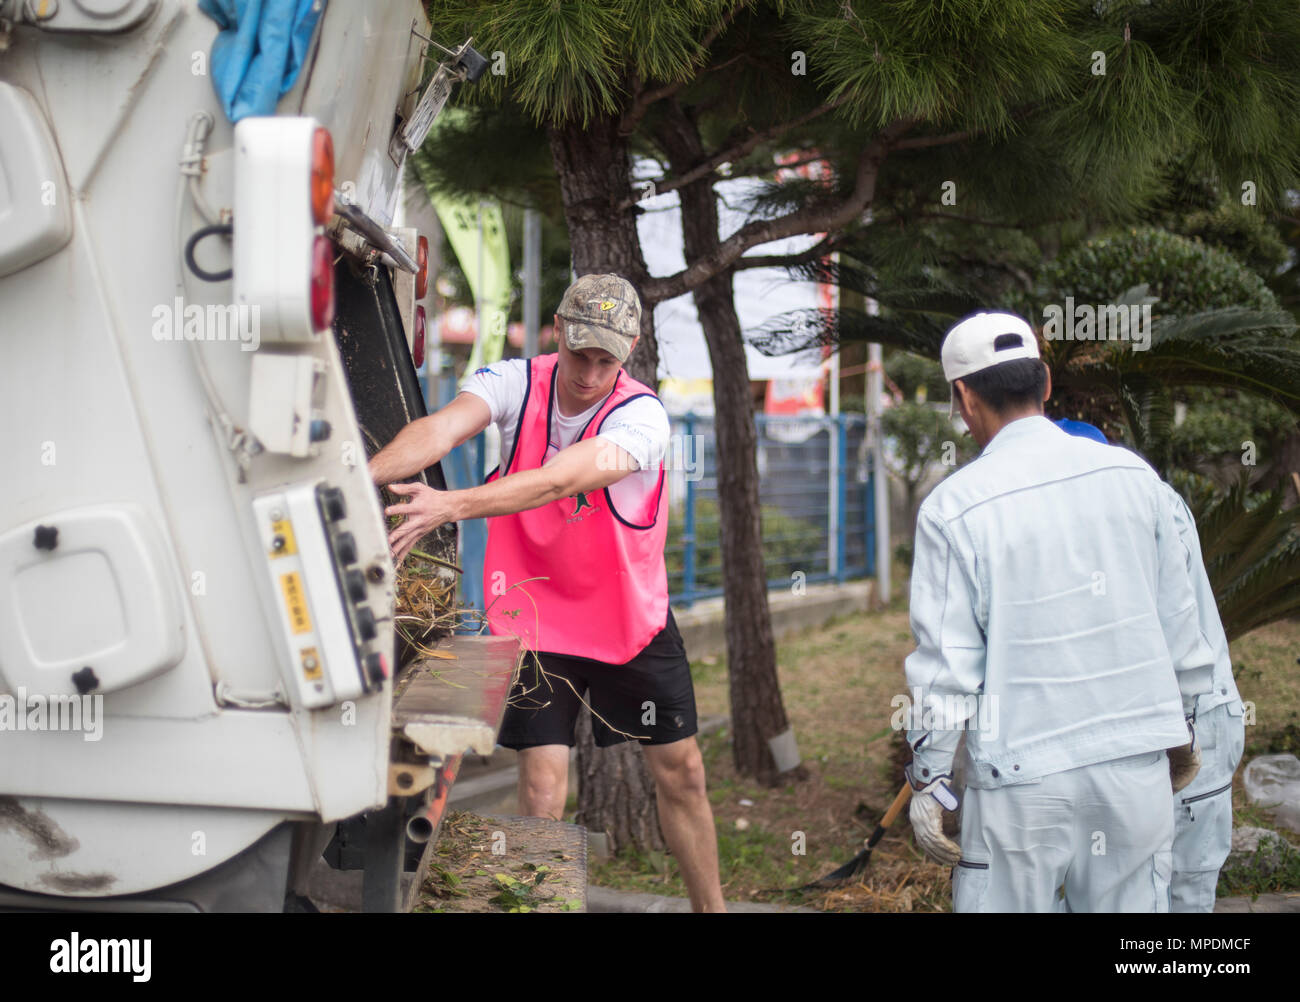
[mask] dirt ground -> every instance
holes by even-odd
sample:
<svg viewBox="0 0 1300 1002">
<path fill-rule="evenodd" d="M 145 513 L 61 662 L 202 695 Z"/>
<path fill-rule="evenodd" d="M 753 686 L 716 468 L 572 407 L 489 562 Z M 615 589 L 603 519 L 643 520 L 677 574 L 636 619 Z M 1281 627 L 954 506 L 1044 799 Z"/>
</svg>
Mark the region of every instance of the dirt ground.
<svg viewBox="0 0 1300 1002">
<path fill-rule="evenodd" d="M 585 898 L 586 870 L 579 864 L 585 849 L 585 834 L 573 826 L 561 826 L 529 818 L 487 818 L 457 810 L 444 818 L 431 861 L 414 912 L 580 912 Z"/>
</svg>

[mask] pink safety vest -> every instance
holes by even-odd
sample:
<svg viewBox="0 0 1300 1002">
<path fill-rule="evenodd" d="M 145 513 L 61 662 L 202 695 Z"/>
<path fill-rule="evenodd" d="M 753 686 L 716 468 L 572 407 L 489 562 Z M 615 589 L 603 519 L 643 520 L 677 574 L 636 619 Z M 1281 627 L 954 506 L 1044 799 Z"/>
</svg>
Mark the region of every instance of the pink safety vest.
<svg viewBox="0 0 1300 1002">
<path fill-rule="evenodd" d="M 527 649 L 586 658 L 612 664 L 627 664 L 667 625 L 668 593 L 664 551 L 667 534 L 667 504 L 661 504 L 665 478 L 661 462 L 657 487 L 633 510 L 616 510 L 608 488 L 561 499 L 521 513 L 489 518 L 483 588 L 491 633 L 518 636 Z M 527 389 L 510 456 L 487 480 L 542 466 L 549 446 L 551 413 L 556 406 L 555 377 L 558 353 L 528 359 Z M 620 370 L 613 389 L 573 444 L 596 436 L 610 413 L 633 399 L 656 394 Z"/>
</svg>

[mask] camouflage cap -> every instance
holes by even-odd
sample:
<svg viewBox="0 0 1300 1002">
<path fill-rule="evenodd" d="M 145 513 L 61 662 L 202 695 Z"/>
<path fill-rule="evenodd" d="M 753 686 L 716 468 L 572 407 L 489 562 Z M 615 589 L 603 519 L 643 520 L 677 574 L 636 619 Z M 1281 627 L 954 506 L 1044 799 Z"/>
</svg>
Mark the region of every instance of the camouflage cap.
<svg viewBox="0 0 1300 1002">
<path fill-rule="evenodd" d="M 625 279 L 613 274 L 594 274 L 580 277 L 566 290 L 556 314 L 564 319 L 567 347 L 575 351 L 593 347 L 603 349 L 618 359 L 621 363 L 625 362 L 640 331 L 641 303 L 633 286 Z"/>
</svg>

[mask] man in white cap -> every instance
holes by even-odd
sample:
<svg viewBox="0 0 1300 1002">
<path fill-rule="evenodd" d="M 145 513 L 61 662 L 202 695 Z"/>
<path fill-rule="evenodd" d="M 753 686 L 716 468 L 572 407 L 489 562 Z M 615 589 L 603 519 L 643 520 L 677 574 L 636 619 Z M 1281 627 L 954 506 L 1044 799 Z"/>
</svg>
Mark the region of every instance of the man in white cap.
<svg viewBox="0 0 1300 1002">
<path fill-rule="evenodd" d="M 918 511 L 910 612 L 917 648 L 906 660 L 907 683 L 920 700 L 908 738 L 914 757 L 907 771 L 915 792 L 909 812 L 916 840 L 929 857 L 954 865 L 955 911 L 1168 911 L 1174 813 L 1172 792 L 1190 783 L 1199 765 L 1191 723 L 1197 696 L 1210 689 L 1214 654 L 1197 621 L 1197 603 L 1169 494 L 1152 469 L 1132 452 L 1069 435 L 1042 415 L 1051 380 L 1030 325 L 1011 313 L 980 313 L 958 322 L 943 341 L 942 364 L 960 414 L 983 452 L 935 488 Z M 942 812 L 958 807 L 951 788 L 954 752 L 964 729 L 966 784 L 960 848 L 942 834 Z"/>
<path fill-rule="evenodd" d="M 447 522 L 482 517 L 490 519 L 484 574 L 488 624 L 494 634 L 519 636 L 530 653 L 509 701 L 498 742 L 519 752 L 519 809 L 527 815 L 560 818 L 566 803 L 569 753 L 583 700 L 591 707 L 596 744 L 605 747 L 631 739 L 640 741 L 655 782 L 662 832 L 681 869 L 695 911 L 725 911 L 718 870 L 716 835 L 698 743 L 695 696 L 683 642 L 669 608 L 664 548 L 668 523 L 663 462 L 671 432 L 666 412 L 652 390 L 621 371 L 640 334 L 641 301 L 631 283 L 617 275 L 586 275 L 568 287 L 555 317 L 558 353 L 495 363 L 474 372 L 450 405 L 405 427 L 369 464 L 373 481 L 409 498 L 384 513 L 406 517 L 389 538 L 398 561 L 427 533 Z M 500 429 L 502 463 L 483 486 L 449 492 L 397 481 L 431 465 L 493 422 Z"/>
</svg>

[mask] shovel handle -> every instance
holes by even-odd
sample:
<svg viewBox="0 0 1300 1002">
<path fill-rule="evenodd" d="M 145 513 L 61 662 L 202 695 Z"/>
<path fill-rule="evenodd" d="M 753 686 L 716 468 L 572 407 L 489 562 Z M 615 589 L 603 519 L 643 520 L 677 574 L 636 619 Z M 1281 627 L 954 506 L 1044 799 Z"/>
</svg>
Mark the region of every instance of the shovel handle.
<svg viewBox="0 0 1300 1002">
<path fill-rule="evenodd" d="M 880 822 L 882 826 L 887 827 L 892 824 L 902 810 L 910 801 L 913 791 L 910 783 L 905 783 Z"/>
<path fill-rule="evenodd" d="M 887 830 L 910 800 L 913 792 L 910 783 L 905 783 L 873 832 L 867 843 L 867 848 L 871 849 L 879 842 Z"/>
</svg>

